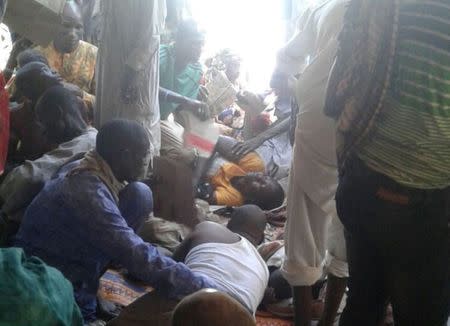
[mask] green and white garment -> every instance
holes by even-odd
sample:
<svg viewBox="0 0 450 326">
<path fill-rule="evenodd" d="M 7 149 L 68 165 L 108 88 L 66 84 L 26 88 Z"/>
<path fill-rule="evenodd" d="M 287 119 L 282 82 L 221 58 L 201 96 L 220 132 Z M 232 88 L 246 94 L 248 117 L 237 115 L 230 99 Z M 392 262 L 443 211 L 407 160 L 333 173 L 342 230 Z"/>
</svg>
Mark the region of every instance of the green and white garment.
<svg viewBox="0 0 450 326">
<path fill-rule="evenodd" d="M 370 136 L 361 141 L 356 148 L 356 153 L 369 167 L 393 179 L 400 184 L 421 189 L 436 189 L 450 186 L 450 34 L 450 0 L 436 0 L 432 1 L 400 1 L 397 42 L 390 82 L 381 113 L 376 118 Z"/>
</svg>

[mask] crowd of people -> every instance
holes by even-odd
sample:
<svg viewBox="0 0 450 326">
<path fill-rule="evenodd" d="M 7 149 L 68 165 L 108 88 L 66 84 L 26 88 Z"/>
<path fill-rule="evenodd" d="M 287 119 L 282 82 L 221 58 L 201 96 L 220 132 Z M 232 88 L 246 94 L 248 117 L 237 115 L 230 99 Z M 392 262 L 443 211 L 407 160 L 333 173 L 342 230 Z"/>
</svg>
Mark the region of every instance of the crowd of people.
<svg viewBox="0 0 450 326">
<path fill-rule="evenodd" d="M 450 97 L 449 0 L 326 0 L 312 5 L 299 20 L 295 36 L 277 53 L 275 70 L 266 93 L 250 93 L 241 77 L 242 58 L 232 49 L 223 49 L 203 63 L 204 32 L 193 19 L 178 19 L 167 1 L 107 1 L 69 0 L 64 3 L 52 42 L 42 45 L 17 34 L 9 62 L 0 79 L 0 299 L 0 325 L 86 325 L 90 326 L 199 325 L 255 325 L 258 310 L 294 320 L 295 326 L 307 326 L 317 319 L 319 326 L 381 326 L 393 321 L 396 326 L 446 326 L 450 312 Z M 101 278 L 109 270 L 119 271 L 122 277 L 145 283 L 153 289 L 129 305 L 108 310 L 99 297 Z M 16 4 L 0 0 L 1 17 Z M 270 236 L 276 228 L 278 237 Z"/>
</svg>

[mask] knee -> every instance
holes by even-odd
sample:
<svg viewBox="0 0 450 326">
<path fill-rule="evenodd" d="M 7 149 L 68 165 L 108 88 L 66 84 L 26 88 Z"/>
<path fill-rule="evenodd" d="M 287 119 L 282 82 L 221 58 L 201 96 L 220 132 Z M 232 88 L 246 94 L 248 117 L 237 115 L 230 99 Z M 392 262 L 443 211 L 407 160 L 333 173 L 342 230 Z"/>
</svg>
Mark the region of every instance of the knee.
<svg viewBox="0 0 450 326">
<path fill-rule="evenodd" d="M 151 189 L 145 184 L 140 182 L 132 182 L 127 185 L 119 194 L 119 207 L 122 213 L 127 212 L 131 210 L 135 212 L 139 211 L 138 215 L 144 216 L 150 214 L 153 210 L 153 197 Z"/>
</svg>

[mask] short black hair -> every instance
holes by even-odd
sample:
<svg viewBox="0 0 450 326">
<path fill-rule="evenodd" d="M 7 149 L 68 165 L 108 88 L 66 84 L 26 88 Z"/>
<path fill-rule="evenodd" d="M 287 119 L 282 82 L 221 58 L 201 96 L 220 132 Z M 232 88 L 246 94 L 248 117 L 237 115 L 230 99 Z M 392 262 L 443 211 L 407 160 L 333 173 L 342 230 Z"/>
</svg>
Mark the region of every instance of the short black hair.
<svg viewBox="0 0 450 326">
<path fill-rule="evenodd" d="M 33 49 L 27 49 L 21 52 L 20 52 L 18 56 L 17 57 L 17 63 L 18 67 L 22 67 L 29 63 L 34 62 L 39 62 L 49 66 L 48 60 L 47 59 L 42 53 L 37 50 Z"/>
<path fill-rule="evenodd" d="M 231 215 L 231 218 L 226 226 L 233 232 L 238 233 L 244 236 L 245 235 L 251 236 L 257 244 L 261 243 L 264 237 L 264 233 L 266 226 L 267 220 L 266 215 L 263 210 L 259 207 L 255 205 L 245 205 L 240 207 L 234 208 Z M 251 241 L 253 239 L 247 239 Z"/>
<path fill-rule="evenodd" d="M 255 205 L 259 207 L 264 210 L 271 210 L 280 207 L 283 203 L 285 198 L 285 194 L 283 189 L 279 183 L 279 182 L 272 178 L 269 178 L 268 184 L 265 188 L 258 191 L 245 198 L 245 204 L 250 204 Z"/>
<path fill-rule="evenodd" d="M 62 86 L 54 86 L 45 91 L 45 92 L 39 99 L 35 107 L 35 110 L 37 118 L 43 125 L 50 140 L 59 144 L 65 142 L 69 141 L 81 135 L 87 127 L 82 115 L 83 110 L 85 110 L 85 103 L 70 91 Z"/>
<path fill-rule="evenodd" d="M 31 100 L 36 101 L 42 96 L 45 91 L 52 86 L 61 85 L 62 79 L 59 74 L 49 68 L 48 66 L 41 62 L 30 62 L 17 70 L 15 82 L 16 84 L 16 89 Z"/>
<path fill-rule="evenodd" d="M 147 132 L 142 125 L 134 121 L 122 119 L 117 119 L 106 123 L 99 130 L 96 141 L 96 150 L 101 157 L 109 164 L 113 163 L 116 158 L 123 153 L 123 151 L 128 150 L 134 153 L 139 153 L 150 148 L 150 144 Z"/>
</svg>

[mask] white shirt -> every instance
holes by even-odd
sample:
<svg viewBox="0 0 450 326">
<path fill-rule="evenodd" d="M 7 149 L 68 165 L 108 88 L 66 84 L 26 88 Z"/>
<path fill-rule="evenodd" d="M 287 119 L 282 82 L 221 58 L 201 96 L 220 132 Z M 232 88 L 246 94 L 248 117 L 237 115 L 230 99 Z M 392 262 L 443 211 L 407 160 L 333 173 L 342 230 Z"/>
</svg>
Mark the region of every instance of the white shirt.
<svg viewBox="0 0 450 326">
<path fill-rule="evenodd" d="M 243 304 L 254 314 L 263 298 L 265 290 L 268 284 L 269 272 L 266 264 L 254 246 L 246 239 L 242 237 L 240 241 L 232 244 L 214 243 L 206 243 L 195 247 L 186 255 L 185 263 L 191 270 L 207 276 L 213 279 L 228 294 Z"/>
<path fill-rule="evenodd" d="M 299 74 L 296 86 L 296 95 L 299 106 L 295 139 L 297 150 L 296 156 L 300 156 L 299 163 L 293 165 L 296 170 L 303 189 L 316 203 L 325 205 L 324 210 L 329 211 L 334 209 L 334 202 L 329 202 L 330 196 L 334 196 L 337 180 L 335 140 L 335 125 L 333 120 L 324 115 L 323 111 L 324 107 L 328 78 L 336 55 L 338 43 L 338 37 L 341 30 L 348 0 L 329 0 L 314 8 L 307 19 L 303 29 L 279 52 L 277 69 L 288 73 Z M 331 187 L 323 187 L 330 183 L 335 184 Z"/>
</svg>

